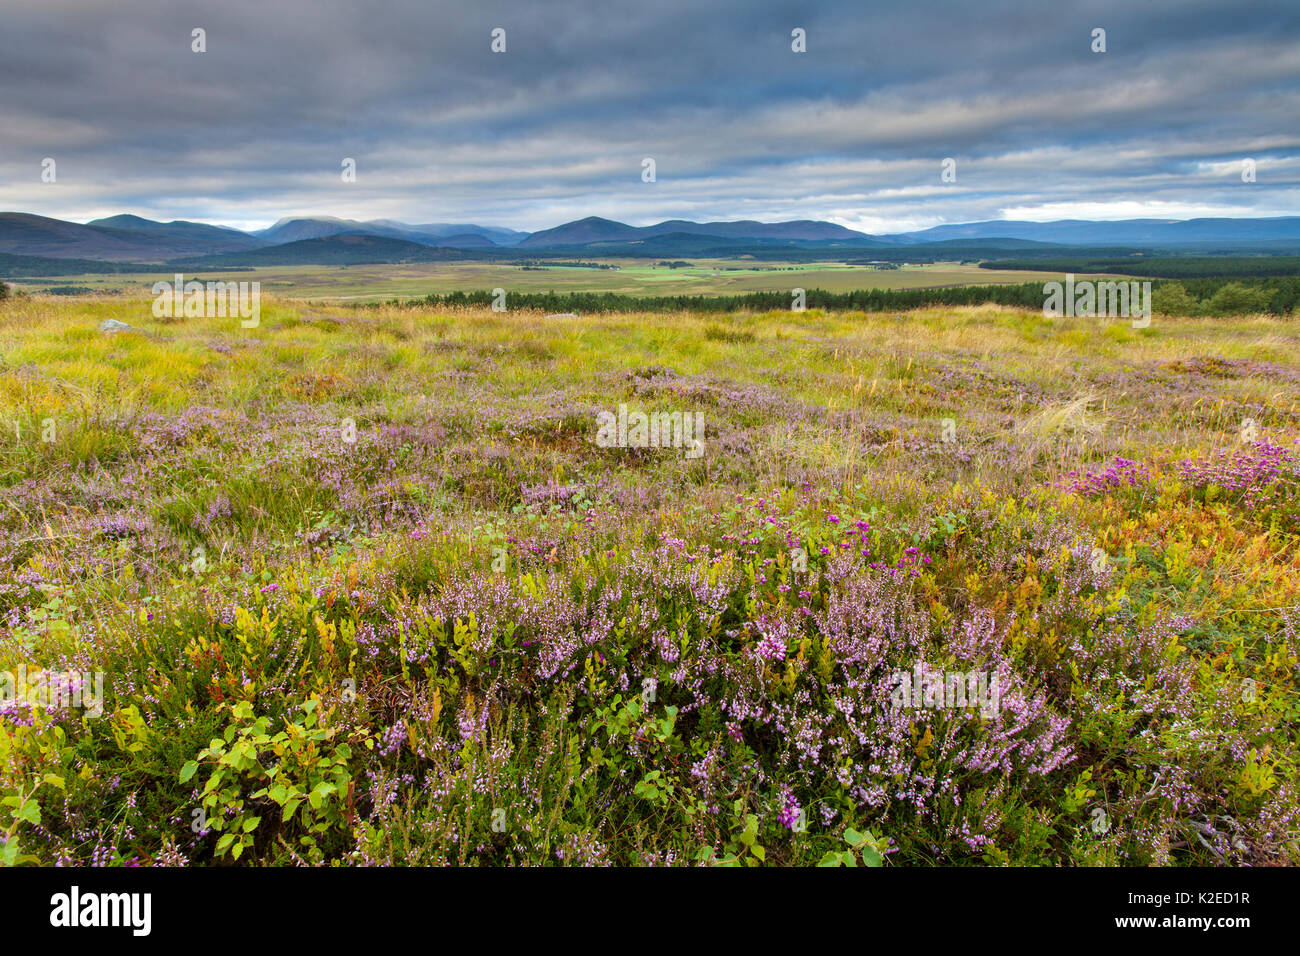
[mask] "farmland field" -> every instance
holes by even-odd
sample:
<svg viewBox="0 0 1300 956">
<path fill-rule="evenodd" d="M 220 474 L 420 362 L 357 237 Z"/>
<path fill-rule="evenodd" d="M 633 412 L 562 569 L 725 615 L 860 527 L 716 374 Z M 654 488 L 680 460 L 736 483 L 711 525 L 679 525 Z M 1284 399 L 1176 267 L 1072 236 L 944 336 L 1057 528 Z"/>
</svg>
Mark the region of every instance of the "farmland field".
<svg viewBox="0 0 1300 956">
<path fill-rule="evenodd" d="M 101 711 L 8 699 L 0 716 L 0 824 L 6 861 L 117 865 L 167 863 L 771 864 L 1294 864 L 1299 862 L 1300 332 L 1292 318 L 1155 316 L 1149 327 L 988 307 L 889 314 L 545 315 L 297 302 L 356 293 L 375 275 L 424 294 L 434 277 L 379 266 L 293 274 L 292 298 L 264 301 L 256 329 L 226 318 L 154 319 L 148 297 L 63 301 L 19 295 L 0 305 L 0 668 L 47 687 L 70 673 L 102 675 Z M 698 446 L 684 449 L 598 441 L 600 413 L 699 414 Z M 978 708 L 899 698 L 900 674 L 983 674 L 997 690 Z M 717 289 L 717 277 L 626 268 L 582 287 Z M 739 290 L 789 287 L 788 272 L 724 277 Z M 558 289 L 569 270 L 519 274 Z M 936 269 L 875 273 L 899 283 Z M 108 318 L 134 327 L 111 335 L 96 330 Z M 445 288 L 481 285 L 458 271 Z"/>
<path fill-rule="evenodd" d="M 37 292 L 50 288 L 75 288 L 145 296 L 156 281 L 172 281 L 179 270 L 189 279 L 196 277 L 260 282 L 264 293 L 309 300 L 379 301 L 469 289 L 505 288 L 510 292 L 579 291 L 658 295 L 734 294 L 759 291 L 787 291 L 796 286 L 842 291 L 864 288 L 896 289 L 1059 281 L 1064 275 L 1039 271 L 982 269 L 973 264 L 947 263 L 907 265 L 890 271 L 838 263 L 747 263 L 740 259 L 690 260 L 691 266 L 674 269 L 637 259 L 583 260 L 617 269 L 547 265 L 527 268 L 509 264 L 486 262 L 352 265 L 345 268 L 313 265 L 253 268 L 239 271 L 160 267 L 160 272 L 80 275 L 12 280 L 15 286 Z"/>
</svg>

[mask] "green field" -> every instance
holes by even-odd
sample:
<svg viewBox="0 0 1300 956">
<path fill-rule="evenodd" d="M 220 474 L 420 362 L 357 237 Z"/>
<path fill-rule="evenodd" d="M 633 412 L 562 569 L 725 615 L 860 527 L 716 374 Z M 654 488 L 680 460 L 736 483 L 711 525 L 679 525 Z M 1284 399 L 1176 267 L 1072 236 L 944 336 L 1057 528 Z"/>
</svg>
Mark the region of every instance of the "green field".
<svg viewBox="0 0 1300 956">
<path fill-rule="evenodd" d="M 332 266 L 295 266 L 260 268 L 245 271 L 185 272 L 186 278 L 233 279 L 262 282 L 262 291 L 284 297 L 316 300 L 371 301 L 471 289 L 504 288 L 509 291 L 585 291 L 675 295 L 708 295 L 818 288 L 833 291 L 874 288 L 894 289 L 1052 281 L 1063 276 L 1037 271 L 986 270 L 973 264 L 947 263 L 909 265 L 893 271 L 840 263 L 766 263 L 758 265 L 732 260 L 691 260 L 692 267 L 672 269 L 635 259 L 596 260 L 617 266 L 618 270 L 571 267 L 528 268 L 489 262 Z M 175 270 L 144 274 L 68 276 L 41 280 L 11 280 L 15 288 L 33 291 L 69 286 L 144 295 L 156 280 L 172 281 Z"/>
</svg>

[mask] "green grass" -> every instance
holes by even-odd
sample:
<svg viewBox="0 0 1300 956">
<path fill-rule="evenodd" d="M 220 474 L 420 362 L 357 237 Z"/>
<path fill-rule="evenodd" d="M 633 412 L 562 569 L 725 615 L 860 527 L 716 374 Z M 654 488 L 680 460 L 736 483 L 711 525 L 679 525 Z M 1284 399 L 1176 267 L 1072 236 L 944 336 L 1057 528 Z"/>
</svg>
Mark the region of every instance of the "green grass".
<svg viewBox="0 0 1300 956">
<path fill-rule="evenodd" d="M 375 301 L 467 289 L 505 288 L 508 292 L 567 291 L 603 291 L 639 294 L 739 294 L 756 291 L 787 291 L 796 287 L 844 291 L 863 288 L 919 288 L 1061 280 L 1063 275 L 1005 270 L 982 269 L 973 264 L 945 263 L 906 266 L 893 271 L 836 263 L 778 263 L 748 264 L 741 260 L 691 260 L 692 268 L 668 269 L 636 259 L 602 259 L 596 261 L 617 265 L 619 270 L 568 267 L 530 268 L 488 262 L 379 265 L 266 267 L 234 272 L 185 272 L 187 280 L 193 277 L 262 282 L 262 292 L 297 299 L 348 301 Z M 14 279 L 15 287 L 37 292 L 45 288 L 79 287 L 144 296 L 156 281 L 173 281 L 175 269 L 145 274 L 61 276 L 52 280 Z"/>
</svg>

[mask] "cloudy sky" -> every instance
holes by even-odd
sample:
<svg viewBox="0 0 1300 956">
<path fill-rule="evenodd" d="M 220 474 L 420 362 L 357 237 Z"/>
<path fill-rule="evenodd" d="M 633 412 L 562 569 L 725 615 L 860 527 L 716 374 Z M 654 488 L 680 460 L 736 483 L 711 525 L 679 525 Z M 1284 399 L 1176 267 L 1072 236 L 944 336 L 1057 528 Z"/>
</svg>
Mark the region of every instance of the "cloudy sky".
<svg viewBox="0 0 1300 956">
<path fill-rule="evenodd" d="M 0 0 L 0 209 L 83 220 L 122 212 L 257 227 L 297 214 L 499 225 L 535 230 L 593 214 L 642 225 L 666 219 L 826 219 L 876 234 L 972 220 L 1300 215 L 1300 2 L 1296 0 L 1011 0 L 823 0 L 803 3 L 768 0 L 208 0 Z M 806 53 L 791 51 L 793 29 L 806 30 Z M 55 159 L 56 182 L 42 183 L 42 160 Z M 206 30 L 206 53 L 192 52 L 194 28 Z M 956 182 L 941 181 L 943 159 L 955 159 Z M 356 182 L 343 182 L 343 159 L 356 159 Z M 1095 28 L 1105 28 L 1106 53 L 1092 52 Z M 505 29 L 505 53 L 490 49 L 495 28 Z M 1241 181 L 1246 157 L 1256 161 L 1256 182 Z M 655 159 L 656 182 L 641 180 L 646 157 Z"/>
</svg>

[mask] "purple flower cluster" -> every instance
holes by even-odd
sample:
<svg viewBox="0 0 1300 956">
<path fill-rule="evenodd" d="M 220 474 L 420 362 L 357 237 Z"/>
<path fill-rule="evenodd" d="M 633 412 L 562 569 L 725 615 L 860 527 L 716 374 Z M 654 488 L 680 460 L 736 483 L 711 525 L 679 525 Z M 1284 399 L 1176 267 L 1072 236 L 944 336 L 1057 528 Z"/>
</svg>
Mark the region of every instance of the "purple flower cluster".
<svg viewBox="0 0 1300 956">
<path fill-rule="evenodd" d="M 1300 472 L 1295 455 L 1284 446 L 1265 439 L 1246 443 L 1242 449 L 1232 452 L 1222 452 L 1206 458 L 1182 461 L 1179 467 L 1180 476 L 1185 483 L 1199 490 L 1217 488 L 1232 495 L 1247 509 L 1274 505 L 1300 491 Z"/>
<path fill-rule="evenodd" d="M 1065 476 L 1067 490 L 1091 497 L 1096 497 L 1122 488 L 1139 486 L 1149 481 L 1150 475 L 1147 467 L 1135 461 L 1116 456 L 1113 461 L 1100 471 L 1090 471 L 1085 473 L 1071 472 Z"/>
</svg>

